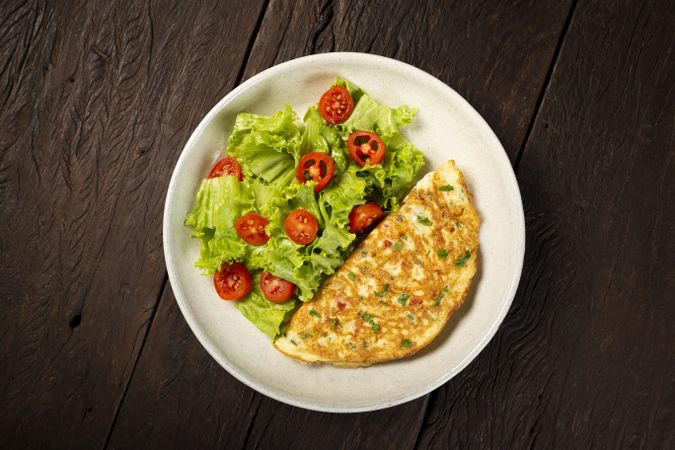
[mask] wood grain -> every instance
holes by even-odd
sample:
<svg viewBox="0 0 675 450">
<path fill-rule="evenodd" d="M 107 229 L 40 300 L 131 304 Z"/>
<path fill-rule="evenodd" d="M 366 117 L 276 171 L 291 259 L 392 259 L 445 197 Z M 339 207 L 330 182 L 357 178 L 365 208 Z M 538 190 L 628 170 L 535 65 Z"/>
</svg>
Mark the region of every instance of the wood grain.
<svg viewBox="0 0 675 450">
<path fill-rule="evenodd" d="M 385 0 L 209 2 L 158 0 L 114 2 L 8 1 L 0 5 L 0 355 L 0 448 L 72 447 L 153 448 L 675 448 L 675 309 L 672 304 L 675 281 L 674 135 L 675 5 L 668 1 L 488 2 L 476 0 L 453 2 Z M 182 318 L 167 282 L 161 246 L 162 205 L 172 168 L 188 136 L 208 109 L 237 83 L 270 66 L 302 55 L 333 50 L 370 52 L 401 59 L 435 75 L 468 99 L 493 127 L 517 169 L 526 212 L 528 243 L 522 282 L 509 315 L 492 343 L 464 372 L 430 395 L 389 410 L 353 415 L 321 414 L 287 406 L 258 394 L 231 377 L 203 350 Z"/>
<path fill-rule="evenodd" d="M 172 167 L 189 133 L 216 99 L 232 88 L 260 10 L 216 2 L 212 8 L 195 8 L 184 2 L 79 2 L 25 2 L 4 2 L 0 12 L 0 174 L 0 296 L 3 300 L 0 322 L 0 350 L 3 358 L 0 373 L 0 447 L 100 447 L 104 444 L 144 340 L 166 276 L 161 248 L 162 205 Z"/>
<path fill-rule="evenodd" d="M 514 159 L 521 146 L 569 7 L 565 2 L 552 7 L 533 2 L 488 6 L 475 2 L 440 5 L 422 2 L 417 9 L 404 8 L 404 2 L 384 2 L 377 7 L 364 2 L 295 2 L 291 8 L 288 3 L 273 1 L 268 6 L 244 73 L 244 79 L 272 65 L 304 54 L 334 50 L 368 51 L 398 58 L 430 71 L 470 98 L 491 121 Z M 384 411 L 352 415 L 321 414 L 287 406 L 253 392 L 232 378 L 213 362 L 182 322 L 172 293 L 165 292 L 110 442 L 112 448 L 124 448 L 136 444 L 153 447 L 302 448 L 413 448 L 426 410 L 427 398 Z M 518 64 L 512 63 L 513 53 L 519 56 Z M 402 30 L 408 30 L 409 36 L 401 36 Z M 462 36 L 460 42 L 452 36 Z"/>
<path fill-rule="evenodd" d="M 417 445 L 421 448 L 675 448 L 675 339 L 673 297 L 675 286 L 675 211 L 674 148 L 675 97 L 672 84 L 675 73 L 675 10 L 672 2 L 579 1 L 518 170 L 527 219 L 528 246 L 523 280 L 511 311 L 495 340 L 467 370 L 435 393 Z"/>
<path fill-rule="evenodd" d="M 168 283 L 136 371 L 112 434 L 109 447 L 114 449 L 135 448 L 242 448 L 246 440 L 247 431 L 255 417 L 255 404 L 261 400 L 255 392 L 232 377 L 203 349 L 190 330 L 178 307 Z"/>
<path fill-rule="evenodd" d="M 155 448 L 317 448 L 329 441 L 331 448 L 378 448 L 396 446 L 412 448 L 416 433 L 409 433 L 410 429 L 416 430 L 420 424 L 411 419 L 427 403 L 424 398 L 400 407 L 368 414 L 347 415 L 318 413 L 288 406 L 258 394 L 229 375 L 206 353 L 189 329 L 177 306 L 173 293 L 167 286 L 137 369 L 111 438 L 110 448 L 148 447 Z M 402 414 L 414 421 L 407 428 L 396 427 Z M 280 419 L 285 425 L 284 429 L 278 426 Z"/>
<path fill-rule="evenodd" d="M 445 82 L 471 103 L 493 128 L 513 162 L 521 147 L 566 17 L 572 1 L 550 2 L 531 1 L 503 2 L 465 1 L 456 2 L 428 0 L 415 2 L 414 7 L 406 0 L 386 0 L 382 1 L 298 1 L 292 9 L 283 1 L 271 1 L 245 73 L 247 78 L 272 65 L 303 55 L 332 51 L 358 51 L 388 56 L 416 66 Z"/>
</svg>

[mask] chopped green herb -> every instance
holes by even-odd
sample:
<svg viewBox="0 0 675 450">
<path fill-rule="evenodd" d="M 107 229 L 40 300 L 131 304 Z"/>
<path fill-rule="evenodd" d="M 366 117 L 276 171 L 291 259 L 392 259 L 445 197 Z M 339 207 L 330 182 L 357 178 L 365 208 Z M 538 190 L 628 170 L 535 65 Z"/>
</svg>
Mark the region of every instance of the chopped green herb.
<svg viewBox="0 0 675 450">
<path fill-rule="evenodd" d="M 309 311 L 309 313 L 310 315 L 315 317 L 320 318 L 321 316 L 315 309 L 311 308 Z"/>
<path fill-rule="evenodd" d="M 375 321 L 373 316 L 369 314 L 365 313 L 362 316 L 363 321 L 371 325 L 372 331 L 376 333 L 378 333 L 380 328 L 378 323 Z"/>
<path fill-rule="evenodd" d="M 461 257 L 456 260 L 455 265 L 458 267 L 463 267 L 468 259 L 471 257 L 471 252 L 468 250 L 466 250 L 466 251 Z"/>
<path fill-rule="evenodd" d="M 331 326 L 332 329 L 338 328 L 336 327 L 340 324 L 340 320 L 337 318 L 333 318 Z"/>
<path fill-rule="evenodd" d="M 296 346 L 298 346 L 297 342 L 292 339 L 290 339 L 291 343 L 295 345 Z"/>
<path fill-rule="evenodd" d="M 376 290 L 375 295 L 382 297 L 389 291 L 390 286 L 388 283 L 384 285 L 383 290 L 378 292 Z"/>
<path fill-rule="evenodd" d="M 303 339 L 303 340 L 307 338 L 312 337 L 312 334 L 311 334 L 307 332 L 304 332 L 300 334 L 301 339 Z"/>
<path fill-rule="evenodd" d="M 368 348 L 369 346 L 368 342 L 364 341 L 363 344 L 363 348 Z"/>
<path fill-rule="evenodd" d="M 407 235 L 403 235 L 402 234 L 401 239 L 406 240 L 408 240 L 408 236 Z"/>
<path fill-rule="evenodd" d="M 412 345 L 412 342 L 408 339 L 403 339 L 401 342 L 401 347 L 408 348 Z"/>
<path fill-rule="evenodd" d="M 353 272 L 349 271 L 347 274 L 348 279 L 352 281 L 354 281 L 356 277 L 356 276 Z"/>
<path fill-rule="evenodd" d="M 456 225 L 458 228 L 462 228 L 463 226 L 463 224 L 461 222 L 457 221 L 456 220 Z"/>
<path fill-rule="evenodd" d="M 447 284 L 439 294 L 436 299 L 434 306 L 438 306 L 443 298 L 446 294 L 448 290 L 448 287 Z"/>
<path fill-rule="evenodd" d="M 409 321 L 410 323 L 411 321 L 411 323 L 415 321 L 415 316 L 413 314 L 409 313 L 407 313 L 407 317 Z"/>
<path fill-rule="evenodd" d="M 379 303 L 384 305 L 388 305 L 388 303 L 382 300 L 379 300 Z"/>
<path fill-rule="evenodd" d="M 450 191 L 454 190 L 454 187 L 452 185 L 446 184 L 447 185 L 440 186 L 439 189 L 441 191 Z"/>
<path fill-rule="evenodd" d="M 407 300 L 411 297 L 409 296 L 411 295 L 403 293 L 405 294 L 401 294 L 397 299 L 397 300 L 402 306 L 406 306 L 407 302 Z"/>
<path fill-rule="evenodd" d="M 401 250 L 403 246 L 403 243 L 399 242 L 396 242 L 394 245 L 394 249 L 397 250 Z"/>
<path fill-rule="evenodd" d="M 428 217 L 424 216 L 417 216 L 417 221 L 421 224 L 427 226 L 431 226 L 432 224 L 431 220 Z"/>
<path fill-rule="evenodd" d="M 446 258 L 448 255 L 448 250 L 446 249 L 441 249 L 437 251 L 438 256 L 441 258 Z"/>
</svg>

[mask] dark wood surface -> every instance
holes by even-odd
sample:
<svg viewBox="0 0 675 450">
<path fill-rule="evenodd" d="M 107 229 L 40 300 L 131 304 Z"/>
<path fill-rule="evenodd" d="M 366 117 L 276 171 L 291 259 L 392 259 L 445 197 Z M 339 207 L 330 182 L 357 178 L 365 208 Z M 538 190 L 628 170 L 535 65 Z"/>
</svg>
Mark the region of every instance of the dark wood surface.
<svg viewBox="0 0 675 450">
<path fill-rule="evenodd" d="M 456 2 L 230 1 L 222 2 L 0 2 L 0 355 L 0 448 L 530 448 L 675 448 L 675 93 L 675 5 L 670 1 Z M 295 408 L 264 397 L 231 377 L 200 346 L 179 312 L 165 272 L 161 241 L 162 206 L 172 168 L 191 131 L 215 102 L 242 81 L 271 66 L 299 56 L 328 51 L 362 51 L 394 57 L 430 72 L 466 97 L 495 130 L 515 167 L 526 211 L 527 249 L 522 281 L 508 317 L 491 343 L 467 369 L 433 393 L 396 408 L 361 414 L 324 414 Z"/>
</svg>

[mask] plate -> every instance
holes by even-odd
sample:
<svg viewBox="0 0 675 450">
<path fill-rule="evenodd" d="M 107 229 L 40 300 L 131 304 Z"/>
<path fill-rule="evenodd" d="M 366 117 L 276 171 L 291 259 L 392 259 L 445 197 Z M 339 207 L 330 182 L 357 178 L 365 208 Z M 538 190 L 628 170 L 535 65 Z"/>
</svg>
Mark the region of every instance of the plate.
<svg viewBox="0 0 675 450">
<path fill-rule="evenodd" d="M 490 341 L 506 314 L 516 291 L 522 268 L 525 238 L 523 209 L 517 182 L 508 159 L 498 139 L 482 117 L 456 92 L 426 72 L 396 60 L 374 55 L 354 53 L 329 53 L 298 58 L 270 68 L 243 83 L 227 95 L 205 116 L 188 141 L 173 172 L 166 199 L 163 228 L 164 249 L 169 278 L 180 309 L 196 337 L 213 358 L 238 380 L 267 396 L 298 407 L 327 412 L 362 412 L 394 406 L 417 398 L 442 385 L 466 367 Z M 427 162 L 421 173 L 432 170 L 449 159 L 454 159 L 464 174 L 482 220 L 480 234 L 479 269 L 466 302 L 434 342 L 411 358 L 359 369 L 304 365 L 275 351 L 267 337 L 243 317 L 232 302 L 221 301 L 213 289 L 212 279 L 201 275 L 193 265 L 198 256 L 199 244 L 182 222 L 191 208 L 200 182 L 224 149 L 237 113 L 243 111 L 270 115 L 289 103 L 299 115 L 317 101 L 337 76 L 351 80 L 379 102 L 393 107 L 403 103 L 419 108 L 418 117 L 403 132 L 425 155 Z"/>
</svg>

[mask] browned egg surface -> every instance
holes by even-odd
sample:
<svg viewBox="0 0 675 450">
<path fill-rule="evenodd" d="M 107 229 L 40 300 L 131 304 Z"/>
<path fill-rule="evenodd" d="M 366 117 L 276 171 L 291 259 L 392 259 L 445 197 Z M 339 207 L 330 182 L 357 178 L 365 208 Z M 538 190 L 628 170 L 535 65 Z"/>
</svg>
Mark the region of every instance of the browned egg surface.
<svg viewBox="0 0 675 450">
<path fill-rule="evenodd" d="M 478 234 L 480 221 L 462 174 L 452 160 L 437 170 L 426 175 L 410 192 L 399 211 L 390 213 L 361 243 L 343 265 L 325 282 L 312 300 L 302 305 L 293 317 L 285 335 L 275 341 L 274 346 L 284 353 L 303 362 L 324 362 L 340 366 L 363 366 L 409 356 L 430 343 L 440 332 L 450 317 L 464 302 L 477 268 Z"/>
</svg>

